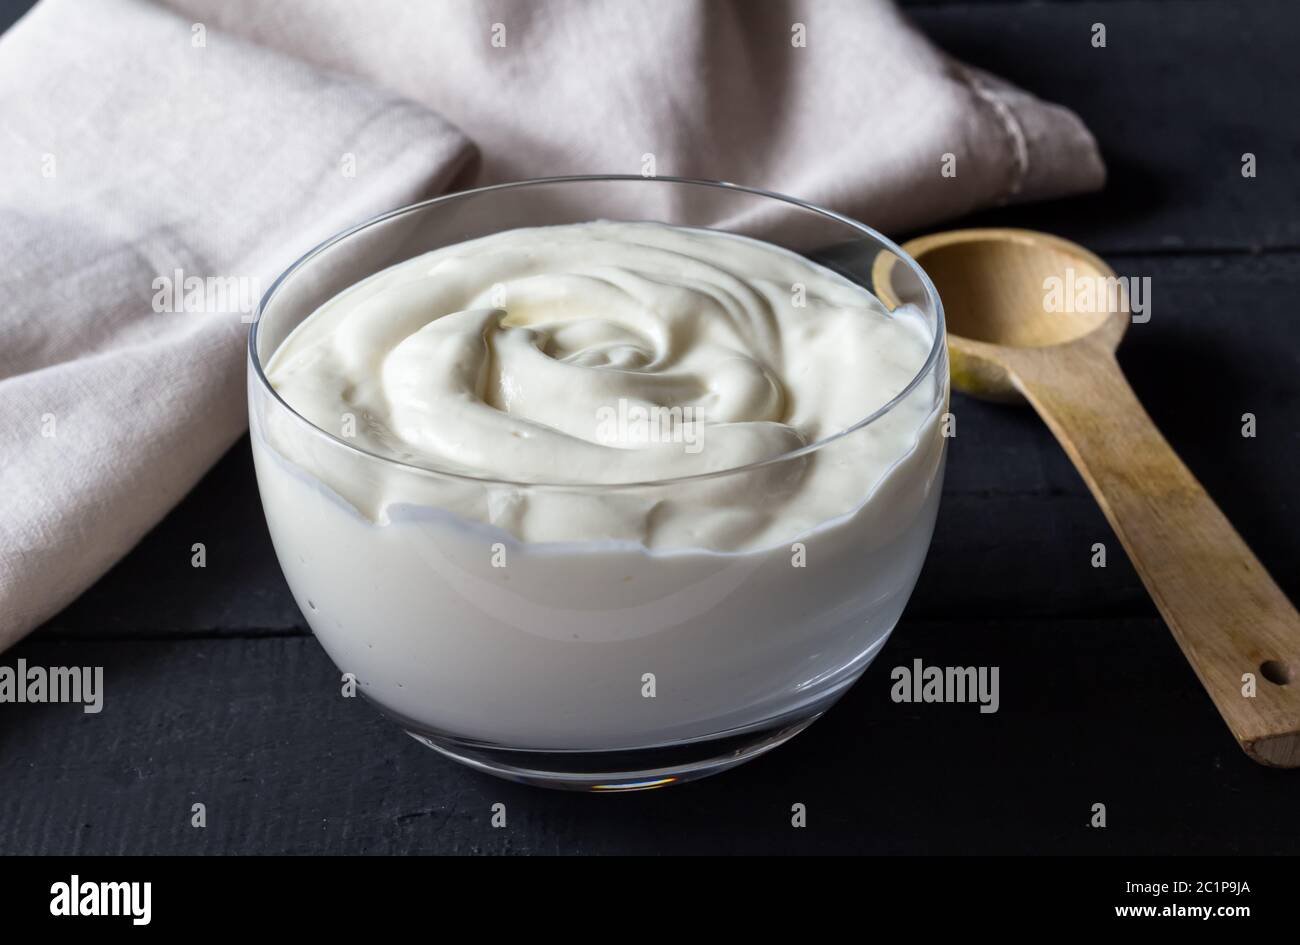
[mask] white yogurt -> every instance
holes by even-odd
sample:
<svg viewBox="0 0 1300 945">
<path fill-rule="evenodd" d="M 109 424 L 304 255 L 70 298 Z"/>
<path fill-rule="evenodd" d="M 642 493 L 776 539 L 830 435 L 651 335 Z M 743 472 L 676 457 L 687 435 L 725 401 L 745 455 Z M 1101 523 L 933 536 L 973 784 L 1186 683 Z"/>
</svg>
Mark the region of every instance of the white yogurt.
<svg viewBox="0 0 1300 945">
<path fill-rule="evenodd" d="M 508 231 L 420 256 L 379 273 L 328 301 L 285 339 L 265 370 L 279 396 L 313 425 L 389 463 L 314 434 L 270 398 L 253 397 L 253 444 L 268 522 L 290 585 L 322 644 L 373 698 L 417 729 L 529 749 L 626 749 L 714 735 L 798 710 L 851 682 L 885 641 L 911 591 L 932 532 L 944 450 L 936 419 L 946 403 L 946 378 L 938 370 L 872 423 L 800 456 L 780 458 L 845 430 L 904 391 L 925 363 L 934 339 L 919 312 L 886 310 L 870 293 L 806 259 L 765 243 L 710 231 L 643 223 L 598 223 Z"/>
</svg>

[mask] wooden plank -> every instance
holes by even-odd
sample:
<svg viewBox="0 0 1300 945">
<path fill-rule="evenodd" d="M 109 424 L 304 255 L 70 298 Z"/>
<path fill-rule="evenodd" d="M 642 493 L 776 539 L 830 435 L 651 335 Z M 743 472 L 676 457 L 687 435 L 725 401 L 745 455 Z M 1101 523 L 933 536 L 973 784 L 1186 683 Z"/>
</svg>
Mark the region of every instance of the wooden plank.
<svg viewBox="0 0 1300 945">
<path fill-rule="evenodd" d="M 1300 6 L 1289 0 L 1146 3 L 1093 2 L 1034 4 L 1011 3 L 920 5 L 908 10 L 915 21 L 938 45 L 962 61 L 1000 75 L 1040 97 L 1067 106 L 1079 114 L 1098 139 L 1111 176 L 1101 194 L 977 214 L 962 225 L 1015 225 L 1055 232 L 1100 251 L 1263 249 L 1300 247 L 1300 176 L 1293 171 L 1300 148 L 1300 122 L 1294 121 L 1294 91 L 1300 81 Z M 1242 178 L 1242 153 L 1256 154 L 1257 177 Z M 1106 48 L 1092 47 L 1092 23 L 1106 25 Z"/>
<path fill-rule="evenodd" d="M 826 717 L 785 747 L 736 771 L 676 790 L 611 798 L 558 794 L 517 786 L 463 769 L 415 743 L 364 702 L 340 697 L 337 672 L 312 638 L 117 642 L 29 640 L 6 656 L 49 665 L 103 665 L 106 691 L 103 713 L 88 716 L 72 706 L 0 705 L 1 853 L 616 853 L 620 852 L 1119 853 L 1295 852 L 1295 836 L 1279 828 L 1295 805 L 1292 781 L 1244 758 L 1162 626 L 1156 620 L 904 622 L 867 675 Z M 999 666 L 1000 711 L 982 715 L 970 704 L 900 704 L 890 700 L 891 670 L 918 659 L 927 665 Z M 1109 827 L 1089 829 L 1091 804 L 1106 803 Z M 791 828 L 790 807 L 807 804 L 808 828 Z M 507 829 L 490 827 L 490 807 L 507 804 Z M 191 804 L 206 804 L 207 828 L 191 827 Z"/>
</svg>

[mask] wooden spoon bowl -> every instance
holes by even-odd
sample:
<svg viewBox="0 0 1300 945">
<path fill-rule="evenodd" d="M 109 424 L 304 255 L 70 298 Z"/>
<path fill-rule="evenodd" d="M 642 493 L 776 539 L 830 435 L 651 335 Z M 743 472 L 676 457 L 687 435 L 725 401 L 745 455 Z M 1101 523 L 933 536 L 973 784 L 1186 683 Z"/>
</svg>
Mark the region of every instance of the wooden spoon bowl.
<svg viewBox="0 0 1300 945">
<path fill-rule="evenodd" d="M 1126 305 L 1116 306 L 1117 311 L 1047 311 L 1044 306 L 1047 280 L 1060 279 L 1063 286 L 1071 270 L 1075 279 L 1113 280 L 1115 274 L 1103 261 L 1079 245 L 1045 234 L 1009 229 L 981 229 L 933 234 L 911 241 L 906 248 L 942 290 L 953 383 L 961 391 L 985 400 L 1024 403 L 1024 397 L 1011 380 L 1001 348 L 1037 348 L 1062 344 L 1098 333 L 1094 340 L 1115 350 L 1128 326 Z"/>
</svg>

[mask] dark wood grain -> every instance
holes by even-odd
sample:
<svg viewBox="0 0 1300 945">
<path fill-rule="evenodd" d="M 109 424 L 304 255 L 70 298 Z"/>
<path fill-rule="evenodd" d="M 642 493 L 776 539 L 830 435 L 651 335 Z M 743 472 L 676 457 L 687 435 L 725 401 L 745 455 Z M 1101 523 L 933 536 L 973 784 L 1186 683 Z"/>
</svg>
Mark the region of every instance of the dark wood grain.
<svg viewBox="0 0 1300 945">
<path fill-rule="evenodd" d="M 54 665 L 85 661 L 105 666 L 105 709 L 97 718 L 67 706 L 10 708 L 0 715 L 0 851 L 7 853 L 390 853 L 807 852 L 926 853 L 1281 852 L 1293 849 L 1294 778 L 1259 768 L 1242 756 L 1158 620 L 927 622 L 907 619 L 862 681 L 821 720 L 782 749 L 741 769 L 682 789 L 612 797 L 565 795 L 521 787 L 464 769 L 414 742 L 363 701 L 341 698 L 336 670 L 312 638 L 108 642 L 28 640 L 13 655 Z M 997 715 L 980 715 L 973 705 L 897 705 L 889 699 L 889 669 L 917 658 L 929 663 L 999 665 L 1003 703 Z M 1106 803 L 1110 825 L 1101 831 L 1086 825 L 1093 802 Z M 808 829 L 790 827 L 790 806 L 807 804 Z M 507 804 L 507 829 L 490 827 L 490 807 Z M 189 826 L 194 802 L 207 805 L 207 828 Z"/>
<path fill-rule="evenodd" d="M 1037 206 L 991 211 L 971 218 L 971 225 L 1014 225 L 1047 230 L 1080 242 L 1100 253 L 1300 249 L 1300 174 L 1300 122 L 1294 121 L 1294 94 L 1300 82 L 1300 10 L 1292 0 L 1269 0 L 1160 3 L 1146 2 L 1011 3 L 980 3 L 914 7 L 908 11 L 929 36 L 959 59 L 998 74 L 1041 97 L 1072 108 L 1095 133 L 1108 167 L 1109 179 L 1105 192 Z M 1242 153 L 1256 154 L 1258 177 L 1241 177 Z M 1107 48 L 1091 47 L 1093 23 L 1106 25 Z"/>
</svg>

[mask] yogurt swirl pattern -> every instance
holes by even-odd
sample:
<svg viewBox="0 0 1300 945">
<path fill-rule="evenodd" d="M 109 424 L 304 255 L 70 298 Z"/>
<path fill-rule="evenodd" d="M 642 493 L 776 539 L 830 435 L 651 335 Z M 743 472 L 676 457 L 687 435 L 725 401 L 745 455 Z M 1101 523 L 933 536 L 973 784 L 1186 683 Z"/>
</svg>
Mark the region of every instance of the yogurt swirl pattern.
<svg viewBox="0 0 1300 945">
<path fill-rule="evenodd" d="M 440 472 L 523 483 L 621 484 L 663 480 L 734 468 L 777 457 L 849 427 L 903 391 L 925 363 L 933 338 L 904 308 L 891 314 L 867 291 L 821 266 L 770 244 L 718 232 L 649 223 L 600 222 L 508 231 L 441 249 L 380 272 L 327 302 L 288 337 L 268 364 L 267 377 L 284 400 L 314 425 L 337 435 L 344 418 L 354 418 L 353 442 L 367 450 Z M 559 516 L 514 509 L 505 521 L 480 508 L 470 516 L 507 527 L 523 540 L 632 538 L 650 545 L 687 540 L 709 547 L 739 548 L 764 536 L 796 532 L 859 506 L 884 472 L 915 445 L 933 396 L 903 404 L 853 437 L 853 456 L 810 456 L 794 477 L 783 467 L 777 483 L 755 472 L 754 494 L 720 503 L 747 517 L 718 528 L 674 528 L 674 518 L 704 512 L 684 490 L 680 507 L 620 511 L 617 526 L 588 510 L 556 526 Z M 717 505 L 718 489 L 697 498 Z"/>
</svg>

